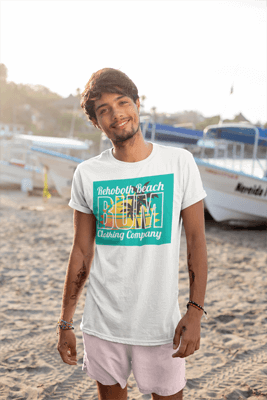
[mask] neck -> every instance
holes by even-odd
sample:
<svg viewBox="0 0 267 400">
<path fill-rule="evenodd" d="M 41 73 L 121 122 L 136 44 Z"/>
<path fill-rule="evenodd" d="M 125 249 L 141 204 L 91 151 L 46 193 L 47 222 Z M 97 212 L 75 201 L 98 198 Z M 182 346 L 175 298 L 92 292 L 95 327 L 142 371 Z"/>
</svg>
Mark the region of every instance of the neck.
<svg viewBox="0 0 267 400">
<path fill-rule="evenodd" d="M 117 160 L 125 162 L 136 162 L 141 161 L 147 158 L 151 153 L 153 149 L 153 144 L 151 143 L 145 142 L 142 134 L 140 130 L 140 134 L 139 132 L 131 138 L 123 142 L 117 143 L 113 143 L 113 155 Z"/>
</svg>

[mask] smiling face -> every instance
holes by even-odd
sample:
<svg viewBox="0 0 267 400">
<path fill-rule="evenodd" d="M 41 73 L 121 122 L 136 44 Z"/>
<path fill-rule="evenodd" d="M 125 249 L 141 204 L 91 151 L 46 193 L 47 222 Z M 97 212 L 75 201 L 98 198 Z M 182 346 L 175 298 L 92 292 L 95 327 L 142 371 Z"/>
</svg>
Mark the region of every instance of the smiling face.
<svg viewBox="0 0 267 400">
<path fill-rule="evenodd" d="M 136 103 L 130 98 L 124 95 L 113 93 L 102 93 L 101 98 L 95 101 L 95 113 L 98 120 L 92 119 L 92 122 L 107 135 L 107 136 L 114 144 L 118 144 L 131 138 L 139 131 L 140 127 L 139 115 L 140 103 L 139 99 L 137 99 Z"/>
</svg>

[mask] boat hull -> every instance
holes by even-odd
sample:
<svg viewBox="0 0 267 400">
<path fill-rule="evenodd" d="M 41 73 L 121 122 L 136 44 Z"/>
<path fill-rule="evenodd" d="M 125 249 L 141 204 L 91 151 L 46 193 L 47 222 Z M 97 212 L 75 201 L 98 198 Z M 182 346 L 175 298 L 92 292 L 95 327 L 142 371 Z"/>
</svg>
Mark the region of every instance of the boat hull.
<svg viewBox="0 0 267 400">
<path fill-rule="evenodd" d="M 37 189 L 43 188 L 44 184 L 44 176 L 43 171 L 38 168 L 35 168 L 31 166 L 24 166 L 14 165 L 11 163 L 4 161 L 0 161 L 0 185 L 22 185 L 24 179 L 30 180 L 33 188 L 39 188 Z M 51 187 L 53 186 L 53 182 L 52 178 L 48 177 L 48 186 Z"/>
<path fill-rule="evenodd" d="M 76 160 L 72 157 L 54 155 L 52 151 L 50 155 L 48 151 L 44 152 L 38 152 L 38 158 L 41 164 L 48 169 L 48 175 L 53 182 L 56 189 L 60 196 L 66 199 L 71 199 L 71 190 L 73 175 L 75 170 L 77 166 L 82 160 Z"/>
<path fill-rule="evenodd" d="M 6 162 L 0 162 L 0 184 L 5 184 L 3 185 L 10 184 L 16 184 L 20 185 L 22 181 L 22 179 L 31 179 L 32 177 L 32 172 L 28 171 L 21 167 L 12 165 Z"/>
<path fill-rule="evenodd" d="M 224 168 L 204 162 L 200 159 L 196 159 L 197 164 L 200 172 L 204 188 L 207 194 L 205 200 L 205 206 L 213 218 L 218 222 L 241 221 L 246 222 L 250 222 L 254 221 L 267 223 L 267 179 L 256 177 Z"/>
</svg>

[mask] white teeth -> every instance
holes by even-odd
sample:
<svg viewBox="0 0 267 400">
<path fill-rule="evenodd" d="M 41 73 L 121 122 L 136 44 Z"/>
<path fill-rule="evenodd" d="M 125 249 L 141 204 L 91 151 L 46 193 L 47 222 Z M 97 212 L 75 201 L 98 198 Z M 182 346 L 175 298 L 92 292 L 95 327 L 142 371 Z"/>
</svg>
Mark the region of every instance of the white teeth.
<svg viewBox="0 0 267 400">
<path fill-rule="evenodd" d="M 126 124 L 128 121 L 125 121 L 125 122 L 117 126 L 121 126 L 120 127 Z"/>
</svg>

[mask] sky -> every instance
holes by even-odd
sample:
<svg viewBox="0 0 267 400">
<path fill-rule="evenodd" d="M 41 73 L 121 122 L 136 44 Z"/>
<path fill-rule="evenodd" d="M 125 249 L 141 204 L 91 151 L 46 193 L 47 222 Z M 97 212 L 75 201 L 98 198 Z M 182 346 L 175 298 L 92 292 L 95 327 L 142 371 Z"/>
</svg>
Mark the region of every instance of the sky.
<svg viewBox="0 0 267 400">
<path fill-rule="evenodd" d="M 173 113 L 194 110 L 206 117 L 220 115 L 224 118 L 232 118 L 240 112 L 253 123 L 261 122 L 263 124 L 267 122 L 267 30 L 266 25 L 267 1 L 263 0 L 222 1 L 216 0 L 142 1 L 144 0 L 96 1 L 17 1 L 0 1 L 0 60 L 8 69 L 8 80 L 17 83 L 42 85 L 64 97 L 75 94 L 78 87 L 82 92 L 91 75 L 101 68 L 108 67 L 119 69 L 128 75 L 136 85 L 140 96 L 145 95 L 144 109 L 149 112 L 155 106 L 157 112 Z M 233 84 L 233 93 L 229 95 Z"/>
</svg>

